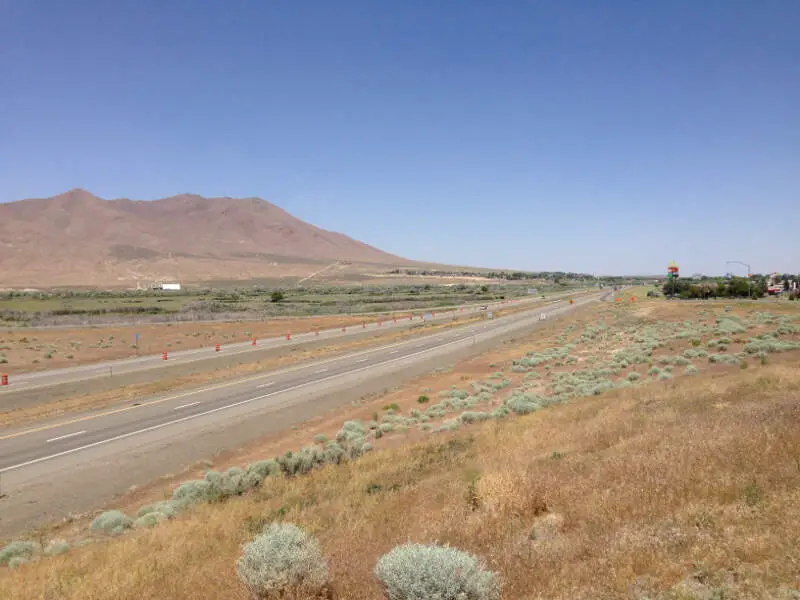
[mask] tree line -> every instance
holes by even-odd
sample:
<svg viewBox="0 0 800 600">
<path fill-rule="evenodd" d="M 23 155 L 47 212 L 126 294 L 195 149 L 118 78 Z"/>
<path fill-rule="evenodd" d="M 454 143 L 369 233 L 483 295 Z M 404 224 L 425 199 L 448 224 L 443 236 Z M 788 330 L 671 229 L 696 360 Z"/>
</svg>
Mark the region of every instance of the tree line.
<svg viewBox="0 0 800 600">
<path fill-rule="evenodd" d="M 686 299 L 699 299 L 724 297 L 741 298 L 751 297 L 758 298 L 762 297 L 767 293 L 768 277 L 761 275 L 754 275 L 749 278 L 743 277 L 719 278 L 698 280 L 675 278 L 665 280 L 661 287 L 665 296 L 675 296 Z M 784 275 L 782 277 L 784 292 L 790 292 L 790 280 L 798 281 L 798 276 Z M 791 299 L 797 299 L 798 295 L 796 292 L 788 294 Z"/>
</svg>

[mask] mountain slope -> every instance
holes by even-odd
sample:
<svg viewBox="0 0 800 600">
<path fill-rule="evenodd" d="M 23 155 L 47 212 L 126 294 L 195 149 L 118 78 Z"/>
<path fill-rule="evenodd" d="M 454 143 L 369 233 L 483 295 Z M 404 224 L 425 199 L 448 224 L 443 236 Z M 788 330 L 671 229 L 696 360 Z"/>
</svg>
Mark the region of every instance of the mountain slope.
<svg viewBox="0 0 800 600">
<path fill-rule="evenodd" d="M 79 189 L 50 198 L 30 199 L 0 205 L 0 287 L 23 285 L 37 287 L 56 285 L 127 285 L 151 278 L 179 278 L 186 281 L 308 275 L 309 263 L 328 264 L 338 260 L 385 265 L 410 262 L 338 233 L 325 230 L 298 219 L 277 206 L 258 198 L 208 198 L 186 194 L 155 201 L 105 200 Z"/>
</svg>

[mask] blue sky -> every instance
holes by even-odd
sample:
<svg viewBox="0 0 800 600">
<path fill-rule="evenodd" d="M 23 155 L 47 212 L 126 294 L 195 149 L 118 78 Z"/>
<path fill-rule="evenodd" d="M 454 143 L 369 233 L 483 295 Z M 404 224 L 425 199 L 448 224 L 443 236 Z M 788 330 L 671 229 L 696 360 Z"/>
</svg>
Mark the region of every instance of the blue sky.
<svg viewBox="0 0 800 600">
<path fill-rule="evenodd" d="M 264 197 L 304 219 L 410 258 L 480 266 L 613 273 L 660 273 L 674 259 L 685 273 L 724 273 L 726 259 L 750 262 L 756 272 L 800 270 L 800 1 L 672 0 L 666 2 L 549 0 L 496 2 L 463 0 L 341 1 L 74 0 L 0 0 L 0 201 L 53 195 L 79 186 L 105 198 L 152 199 L 180 193 Z"/>
</svg>

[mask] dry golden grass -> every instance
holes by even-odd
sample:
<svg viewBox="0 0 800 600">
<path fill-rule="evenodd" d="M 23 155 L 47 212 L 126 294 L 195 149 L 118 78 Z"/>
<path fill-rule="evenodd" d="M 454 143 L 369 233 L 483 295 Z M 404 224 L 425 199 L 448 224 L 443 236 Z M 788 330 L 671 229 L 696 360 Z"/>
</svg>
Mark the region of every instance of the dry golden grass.
<svg viewBox="0 0 800 600">
<path fill-rule="evenodd" d="M 156 529 L 97 544 L 0 575 L 0 596 L 5 598 L 146 599 L 247 598 L 232 568 L 243 543 L 278 514 L 318 534 L 331 566 L 337 598 L 370 599 L 382 597 L 371 571 L 379 555 L 405 540 L 447 542 L 480 555 L 504 578 L 504 598 L 624 598 L 669 589 L 701 569 L 709 586 L 728 586 L 728 597 L 768 597 L 783 584 L 796 587 L 800 571 L 800 412 L 798 408 L 800 373 L 790 361 L 728 374 L 688 378 L 673 383 L 621 390 L 519 418 L 479 425 L 453 435 L 439 435 L 424 443 L 379 451 L 348 465 L 328 467 L 304 477 L 268 480 L 265 489 L 220 506 L 204 506 Z"/>
<path fill-rule="evenodd" d="M 416 430 L 375 440 L 379 450 L 347 465 L 327 467 L 303 477 L 268 479 L 263 489 L 222 505 L 202 506 L 155 529 L 97 543 L 11 571 L 0 571 L 0 597 L 77 599 L 248 598 L 232 567 L 244 543 L 274 518 L 295 522 L 318 535 L 331 567 L 337 599 L 383 598 L 371 571 L 380 555 L 404 541 L 446 542 L 481 556 L 504 578 L 504 598 L 670 598 L 797 598 L 788 592 L 800 588 L 800 373 L 796 351 L 769 357 L 766 366 L 753 359 L 749 368 L 703 363 L 699 375 L 615 390 L 523 416 L 469 426 L 458 432 L 424 437 Z M 508 367 L 511 359 L 554 344 L 554 334 L 573 324 L 575 334 L 602 318 L 618 327 L 704 319 L 724 313 L 724 306 L 643 299 L 607 305 L 556 324 L 534 336 L 456 365 L 450 372 L 421 378 L 411 385 L 308 428 L 302 446 L 318 431 L 331 435 L 344 418 L 366 418 L 383 404 L 396 402 L 404 412 L 415 405 L 420 390 L 432 386 L 431 403 L 439 389 L 466 384 Z M 298 448 L 297 432 L 227 457 L 217 468 Z M 592 357 L 605 357 L 618 343 L 606 335 L 575 348 L 579 368 Z M 686 339 L 669 341 L 652 359 L 690 347 Z M 143 501 L 156 499 L 156 486 L 134 503 L 120 504 L 128 512 Z M 739 304 L 725 314 L 746 314 L 753 308 Z M 518 385 L 524 375 L 506 373 Z"/>
</svg>

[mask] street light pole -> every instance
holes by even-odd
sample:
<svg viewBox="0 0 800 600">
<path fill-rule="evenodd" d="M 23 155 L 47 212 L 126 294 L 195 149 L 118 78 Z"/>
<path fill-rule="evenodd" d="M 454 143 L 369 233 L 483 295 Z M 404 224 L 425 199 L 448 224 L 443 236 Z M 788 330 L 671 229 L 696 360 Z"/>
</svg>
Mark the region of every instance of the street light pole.
<svg viewBox="0 0 800 600">
<path fill-rule="evenodd" d="M 752 298 L 751 281 L 751 268 L 749 264 L 739 261 L 726 261 L 726 264 L 738 264 L 744 266 L 748 269 L 748 297 Z"/>
</svg>

